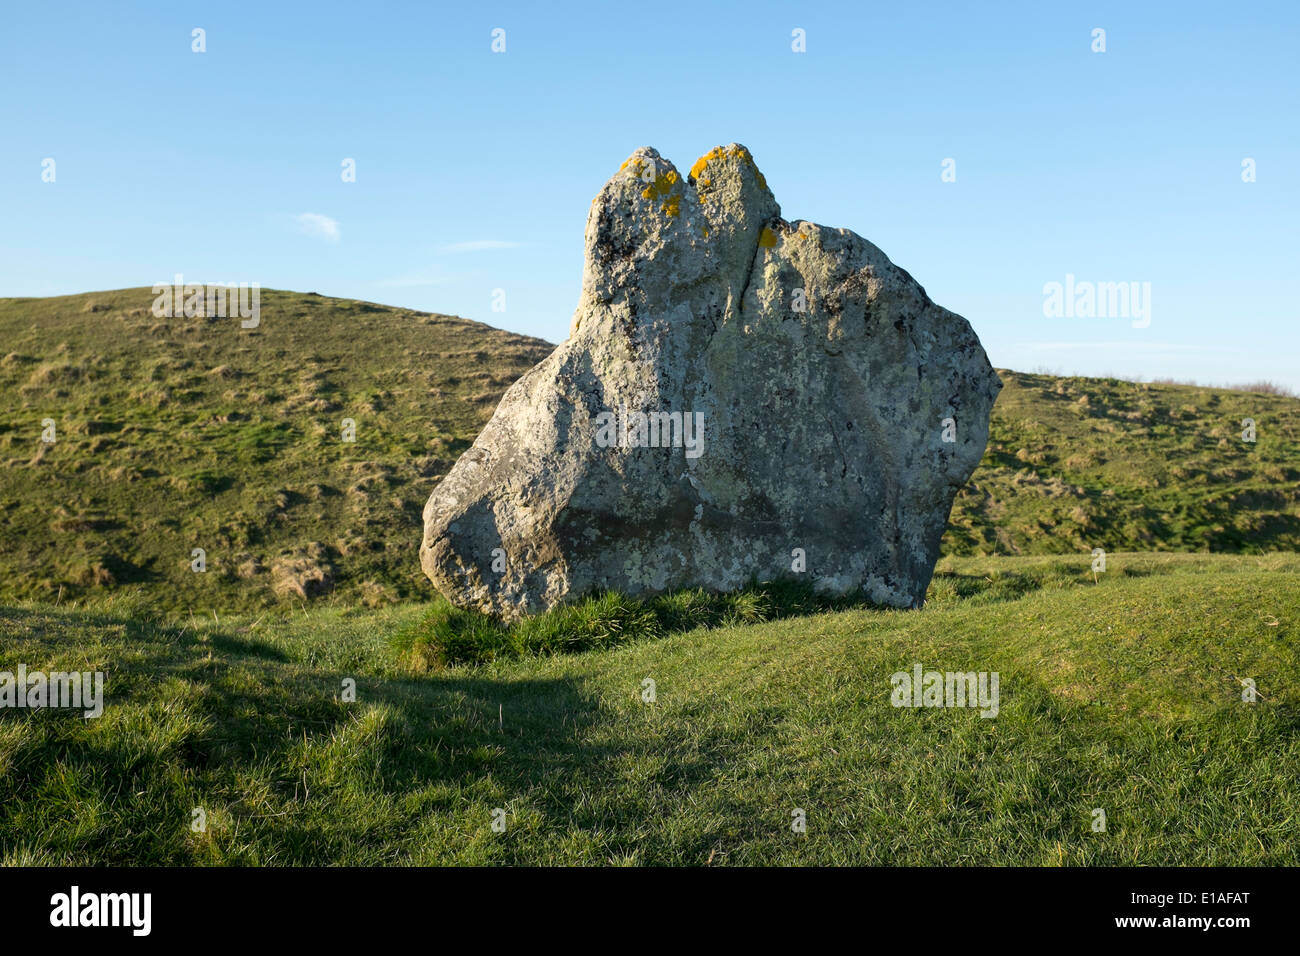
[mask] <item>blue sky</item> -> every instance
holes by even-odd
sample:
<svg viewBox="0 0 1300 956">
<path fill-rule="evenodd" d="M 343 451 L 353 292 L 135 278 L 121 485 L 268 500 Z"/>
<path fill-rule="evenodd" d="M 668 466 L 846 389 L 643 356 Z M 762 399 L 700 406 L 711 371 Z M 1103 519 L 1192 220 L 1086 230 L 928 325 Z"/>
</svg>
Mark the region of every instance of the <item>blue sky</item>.
<svg viewBox="0 0 1300 956">
<path fill-rule="evenodd" d="M 583 229 L 590 200 L 635 146 L 652 145 L 683 168 L 712 146 L 737 141 L 750 147 L 788 217 L 858 231 L 916 277 L 936 301 L 971 320 L 996 366 L 1223 382 L 1269 379 L 1300 388 L 1300 311 L 1293 288 L 1300 256 L 1300 5 L 1159 3 L 743 3 L 707 4 L 95 3 L 7 4 L 0 55 L 0 295 L 50 295 L 187 280 L 246 282 L 452 313 L 559 342 L 565 336 L 580 286 Z M 1150 283 L 1150 325 L 1136 328 L 1128 318 L 1044 315 L 1044 284 L 1074 281 Z M 206 30 L 206 53 L 191 52 L 193 28 Z M 341 181 L 343 159 L 356 159 L 356 183 Z M 492 29 L 505 29 L 506 52 L 492 53 Z M 793 29 L 806 31 L 806 53 L 791 51 Z M 506 289 L 506 312 L 490 310 L 495 288 Z M 1106 52 L 1093 52 L 1093 29 L 1105 29 Z M 1255 160 L 1256 182 L 1241 181 L 1245 158 Z M 956 181 L 942 182 L 943 160 L 955 160 Z M 44 159 L 55 159 L 55 182 L 42 182 Z"/>
</svg>

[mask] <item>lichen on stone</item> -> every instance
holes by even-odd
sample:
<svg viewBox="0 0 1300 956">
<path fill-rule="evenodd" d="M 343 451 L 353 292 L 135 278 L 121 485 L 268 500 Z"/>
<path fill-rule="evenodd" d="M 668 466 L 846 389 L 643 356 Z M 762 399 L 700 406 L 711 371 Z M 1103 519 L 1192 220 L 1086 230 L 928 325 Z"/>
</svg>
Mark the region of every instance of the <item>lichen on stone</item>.
<svg viewBox="0 0 1300 956">
<path fill-rule="evenodd" d="M 710 163 L 716 162 L 731 158 L 748 166 L 755 176 L 760 188 L 767 190 L 767 182 L 748 149 L 740 144 L 732 144 L 726 147 L 718 146 L 699 158 L 691 167 L 690 176 L 693 180 L 700 180 L 701 175 Z M 711 181 L 706 179 L 701 182 L 701 188 L 707 188 Z"/>
</svg>

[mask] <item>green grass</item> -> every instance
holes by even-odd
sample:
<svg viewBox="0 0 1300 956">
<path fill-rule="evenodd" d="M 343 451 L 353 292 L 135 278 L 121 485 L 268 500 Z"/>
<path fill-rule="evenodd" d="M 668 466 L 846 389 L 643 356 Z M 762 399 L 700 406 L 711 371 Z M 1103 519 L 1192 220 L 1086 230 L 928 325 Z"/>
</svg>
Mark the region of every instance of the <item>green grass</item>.
<svg viewBox="0 0 1300 956">
<path fill-rule="evenodd" d="M 1231 552 L 1300 551 L 1300 398 L 1185 385 L 1135 383 L 1114 379 L 1058 377 L 998 370 L 1005 384 L 992 415 L 989 444 L 983 461 L 956 499 L 944 543 L 946 554 L 1059 554 L 1088 552 L 1092 549 Z M 1243 419 L 1256 422 L 1256 442 L 1242 441 Z"/>
<path fill-rule="evenodd" d="M 582 653 L 525 653 L 471 666 L 417 670 L 393 636 L 419 627 L 431 609 L 416 605 L 167 621 L 147 615 L 148 596 L 126 594 L 92 610 L 30 605 L 0 610 L 0 666 L 105 670 L 107 708 L 98 721 L 57 712 L 0 712 L 0 863 L 523 864 L 1295 864 L 1300 861 L 1300 655 L 1300 557 L 1113 554 L 1096 582 L 1082 557 L 945 558 L 921 612 L 854 608 L 688 630 L 691 614 L 660 620 L 660 634 Z M 991 720 L 964 709 L 897 709 L 889 706 L 890 675 L 918 663 L 936 670 L 998 671 L 1001 713 Z M 1240 678 L 1257 681 L 1260 700 L 1242 702 Z M 793 809 L 807 811 L 807 834 L 791 832 Z M 206 833 L 189 829 L 194 807 L 207 811 Z M 1106 810 L 1107 831 L 1091 831 L 1092 809 Z M 348 678 L 357 681 L 357 702 L 339 700 Z M 492 831 L 493 809 L 505 809 L 506 832 Z M 656 702 L 641 699 L 646 678 L 656 682 Z"/>
<path fill-rule="evenodd" d="M 1004 373 L 985 459 L 957 500 L 925 609 L 894 612 L 770 583 L 725 596 L 692 591 L 638 600 L 610 593 L 506 625 L 434 600 L 416 560 L 421 508 L 436 483 L 482 428 L 504 389 L 551 347 L 462 319 L 265 289 L 258 330 L 224 319 L 155 320 L 147 288 L 45 299 L 0 299 L 0 521 L 0 669 L 104 670 L 108 705 L 102 718 L 0 709 L 0 864 L 682 863 L 687 864 L 1298 864 L 1300 855 L 1300 659 L 1300 400 L 1204 387 Z M 919 663 L 929 670 L 999 672 L 1001 713 L 890 707 L 890 675 Z M 1093 547 L 1108 551 L 1108 570 L 1094 579 L 1088 564 Z M 1259 441 L 1241 442 L 1241 418 L 1255 419 Z M 40 442 L 43 419 L 55 419 L 58 441 Z M 206 549 L 207 572 L 190 570 L 194 547 Z M 340 441 L 343 418 L 356 421 L 356 443 Z M 807 812 L 807 834 L 790 830 L 795 808 Z M 1242 679 L 1258 683 L 1259 700 L 1242 701 Z M 1093 808 L 1106 811 L 1107 831 L 1092 832 Z M 206 831 L 190 830 L 193 809 L 206 811 Z M 493 832 L 494 809 L 505 810 L 506 832 Z"/>
<path fill-rule="evenodd" d="M 418 620 L 394 633 L 392 645 L 413 669 L 425 671 L 456 664 L 480 664 L 504 658 L 608 648 L 673 632 L 759 622 L 820 611 L 869 606 L 870 602 L 862 595 L 829 596 L 816 594 L 809 586 L 788 582 L 772 582 L 729 593 L 711 594 L 699 588 L 641 599 L 608 591 L 509 622 L 502 622 L 482 612 L 458 608 L 440 599 Z"/>
<path fill-rule="evenodd" d="M 435 484 L 479 433 L 506 387 L 551 350 L 548 344 L 464 320 L 309 294 L 263 290 L 260 328 L 244 331 L 234 319 L 155 319 L 148 288 L 41 299 L 0 299 L 0 518 L 6 529 L 0 556 L 0 600 L 101 606 L 123 588 L 135 589 L 172 617 L 304 606 L 377 606 L 431 596 L 417 560 L 421 510 Z M 1088 554 L 1092 549 L 1245 552 L 1300 550 L 1300 399 L 1218 389 L 1002 372 L 1005 387 L 994 409 L 988 453 L 955 505 L 943 546 L 947 554 Z M 51 446 L 40 441 L 43 419 L 56 421 L 58 440 Z M 1241 442 L 1241 418 L 1257 421 L 1257 443 Z M 194 547 L 207 551 L 207 572 L 190 570 Z M 341 442 L 342 419 L 356 421 L 356 443 Z"/>
<path fill-rule="evenodd" d="M 298 606 L 304 599 L 376 606 L 428 594 L 416 557 L 421 507 L 436 483 L 485 424 L 506 386 L 551 351 L 551 345 L 465 320 L 309 294 L 262 290 L 260 327 L 244 331 L 236 319 L 157 319 L 148 288 L 43 299 L 0 299 L 0 400 L 0 517 L 6 528 L 0 559 L 0 599 L 101 603 L 124 586 L 146 593 L 152 605 L 175 615 Z M 190 565 L 194 547 L 206 550 L 207 571 L 195 574 Z M 43 419 L 56 422 L 56 443 L 41 443 Z M 355 442 L 342 442 L 344 418 L 355 421 Z M 314 568 L 318 585 L 303 587 Z"/>
</svg>

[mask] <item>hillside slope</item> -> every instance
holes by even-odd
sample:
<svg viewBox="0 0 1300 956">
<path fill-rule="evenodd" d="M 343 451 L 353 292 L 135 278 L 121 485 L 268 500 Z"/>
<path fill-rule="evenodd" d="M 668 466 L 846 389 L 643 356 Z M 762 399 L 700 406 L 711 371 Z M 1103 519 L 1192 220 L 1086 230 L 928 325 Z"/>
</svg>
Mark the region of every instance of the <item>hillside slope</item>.
<svg viewBox="0 0 1300 956">
<path fill-rule="evenodd" d="M 236 319 L 156 319 L 150 289 L 130 289 L 44 299 L 0 299 L 0 523 L 0 600 L 99 601 L 132 589 L 154 606 L 181 614 L 296 605 L 308 601 L 379 604 L 431 594 L 417 561 L 421 508 L 434 484 L 479 432 L 506 387 L 550 351 L 551 345 L 464 320 L 318 295 L 262 290 L 261 325 L 245 331 Z M 945 554 L 1032 554 L 1130 550 L 1300 550 L 1300 400 L 1240 392 L 1001 372 L 1006 386 L 995 408 L 988 453 L 954 508 Z M 1257 443 L 1241 442 L 1242 418 L 1257 421 Z M 206 572 L 192 571 L 192 549 L 206 550 Z M 355 442 L 342 442 L 343 419 L 355 421 Z M 55 422 L 56 442 L 41 441 L 45 419 Z"/>
<path fill-rule="evenodd" d="M 260 326 L 246 331 L 235 318 L 161 320 L 151 315 L 152 291 L 131 289 L 48 299 L 0 299 L 0 513 L 5 524 L 0 599 L 95 596 L 115 587 L 136 586 L 166 609 L 203 612 L 297 601 L 328 593 L 347 601 L 384 602 L 426 593 L 415 556 L 423 503 L 431 488 L 482 428 L 506 386 L 547 354 L 553 346 L 466 320 L 308 294 L 262 290 Z M 56 442 L 41 442 L 42 419 L 56 422 Z M 191 570 L 193 548 L 206 550 L 206 572 Z M 344 442 L 344 418 L 355 422 L 355 442 Z"/>
<path fill-rule="evenodd" d="M 1251 392 L 1106 379 L 1036 375 L 1000 370 L 1005 385 L 992 415 L 989 444 L 984 459 L 956 501 L 945 541 L 946 553 L 1035 554 L 1124 550 L 1247 552 L 1300 549 L 1300 399 Z M 1242 441 L 1244 419 L 1255 422 L 1255 442 Z"/>
<path fill-rule="evenodd" d="M 106 707 L 97 721 L 59 712 L 10 712 L 0 723 L 0 865 L 291 864 L 1072 865 L 1296 865 L 1300 860 L 1300 735 L 1299 557 L 1118 555 L 1096 584 L 1071 557 L 944 559 L 932 601 L 921 611 L 860 609 L 672 635 L 613 648 L 413 675 L 400 668 L 387 637 L 421 613 L 414 605 L 199 620 L 171 626 L 113 613 L 34 607 L 0 609 L 0 660 L 20 658 L 33 670 L 103 670 Z M 1000 674 L 997 717 L 966 707 L 891 707 L 892 674 L 925 669 Z M 191 830 L 194 808 L 204 809 L 206 830 Z M 356 702 L 340 699 L 347 679 L 355 680 Z M 796 809 L 806 814 L 806 833 L 791 829 Z M 1256 682 L 1256 699 L 1242 699 L 1246 678 Z"/>
</svg>

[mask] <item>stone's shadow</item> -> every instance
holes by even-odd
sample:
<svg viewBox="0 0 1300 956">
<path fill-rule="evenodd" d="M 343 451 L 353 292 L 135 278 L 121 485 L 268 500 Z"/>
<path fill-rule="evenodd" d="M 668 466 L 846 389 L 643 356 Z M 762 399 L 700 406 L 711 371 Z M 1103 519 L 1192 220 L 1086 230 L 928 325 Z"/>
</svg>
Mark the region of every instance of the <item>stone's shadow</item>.
<svg viewBox="0 0 1300 956">
<path fill-rule="evenodd" d="M 226 632 L 195 632 L 99 613 L 73 621 L 49 621 L 51 612 L 0 607 L 0 621 L 30 632 L 14 641 L 14 627 L 0 629 L 0 647 L 7 662 L 30 640 L 29 667 L 56 656 L 69 630 L 97 626 L 116 630 L 131 652 L 111 655 L 105 667 L 106 723 L 67 719 L 60 711 L 15 711 L 8 716 L 31 723 L 5 774 L 0 831 L 38 811 L 41 797 L 72 774 L 86 805 L 126 804 L 132 828 L 42 826 L 38 844 L 56 859 L 89 860 L 96 865 L 193 864 L 198 858 L 187 828 L 195 802 L 214 804 L 236 830 L 253 827 L 261 863 L 270 847 L 276 863 L 325 865 L 375 836 L 376 818 L 393 818 L 384 826 L 415 833 L 438 810 L 458 811 L 481 796 L 484 827 L 492 809 L 522 799 L 554 824 L 601 827 L 595 811 L 579 812 L 581 779 L 616 763 L 627 748 L 616 742 L 593 744 L 589 730 L 601 719 L 605 706 L 574 677 L 514 680 L 455 674 L 391 679 L 305 665 L 271 644 Z M 339 699 L 347 678 L 356 681 L 356 703 Z M 169 720 L 145 726 L 140 719 L 163 708 Z M 455 848 L 429 846 L 426 856 L 452 857 Z M 362 799 L 366 813 L 349 815 L 348 805 Z M 178 697 L 174 681 L 188 685 Z M 419 814 L 402 810 L 419 803 Z"/>
<path fill-rule="evenodd" d="M 104 723 L 57 719 L 49 712 L 17 717 L 34 722 L 5 774 L 0 834 L 39 814 L 43 796 L 75 782 L 79 804 L 113 809 L 98 827 L 43 822 L 28 840 L 0 846 L 6 854 L 30 841 L 55 860 L 75 860 L 98 865 L 187 865 L 214 860 L 188 829 L 194 807 L 205 807 L 224 862 L 323 865 L 353 856 L 357 847 L 381 841 L 404 859 L 455 863 L 464 834 L 466 812 L 487 832 L 494 808 L 528 812 L 545 838 L 600 840 L 597 854 L 655 862 L 658 852 L 610 823 L 642 815 L 677 794 L 683 802 L 763 737 L 779 734 L 784 714 L 766 707 L 744 716 L 743 732 L 702 719 L 691 737 L 647 743 L 635 714 L 609 704 L 578 675 L 517 679 L 488 677 L 473 669 L 421 677 L 387 678 L 313 666 L 269 642 L 224 630 L 192 631 L 99 612 L 71 621 L 59 613 L 3 608 L 0 621 L 30 630 L 30 665 L 56 655 L 72 628 L 107 627 L 118 634 L 107 648 Z M 686 840 L 686 855 L 704 862 L 714 848 L 739 837 L 734 824 L 704 822 Z M 501 863 L 536 862 L 537 838 L 503 841 L 492 851 Z M 445 819 L 450 837 L 430 836 L 430 817 Z M 356 703 L 339 699 L 347 678 L 356 680 Z M 0 627 L 0 647 L 12 652 L 14 628 Z M 754 835 L 765 825 L 764 808 L 754 808 Z M 710 702 L 687 703 L 698 709 L 703 719 Z"/>
</svg>

